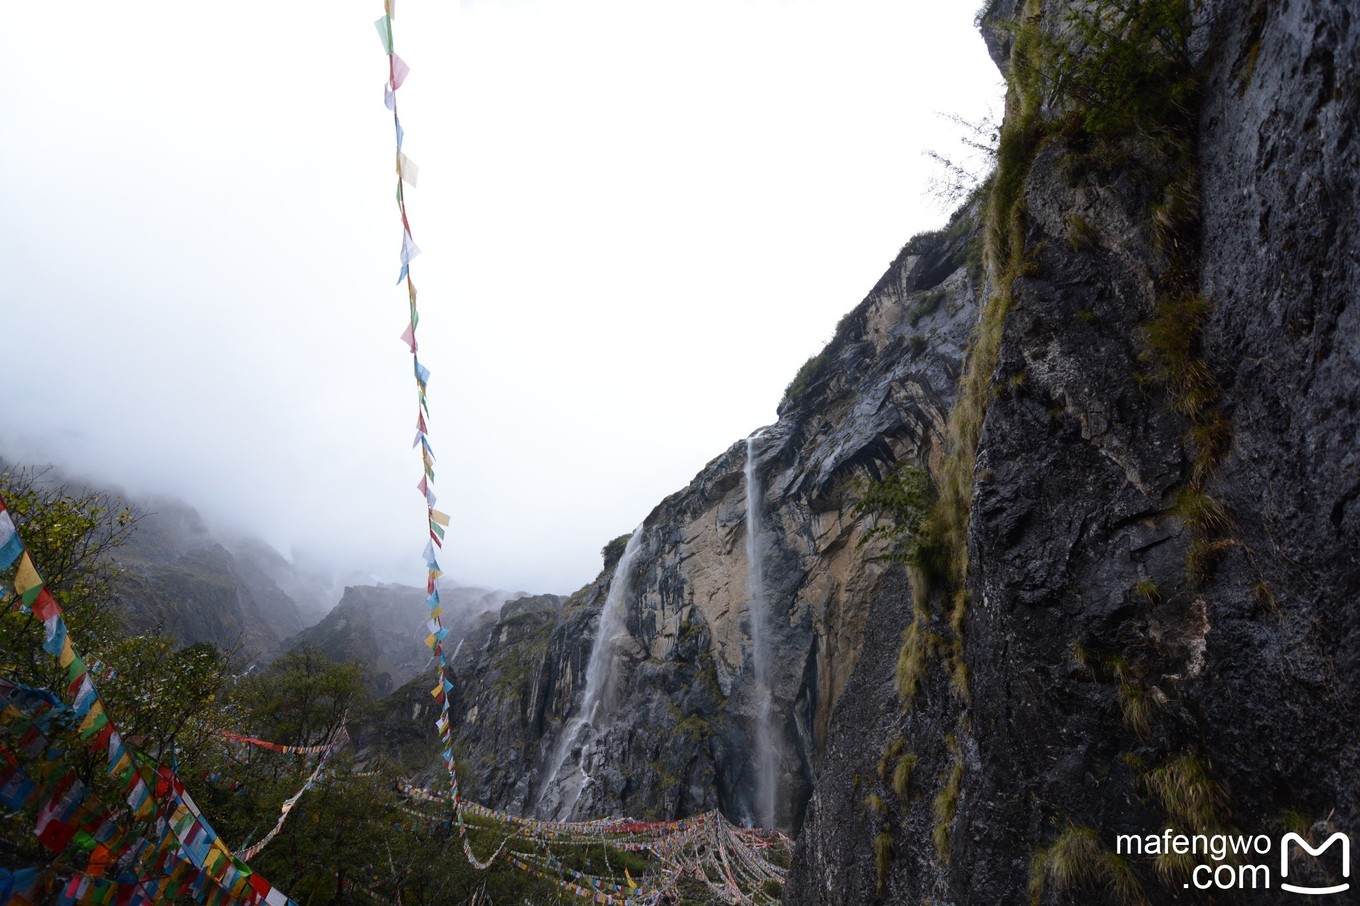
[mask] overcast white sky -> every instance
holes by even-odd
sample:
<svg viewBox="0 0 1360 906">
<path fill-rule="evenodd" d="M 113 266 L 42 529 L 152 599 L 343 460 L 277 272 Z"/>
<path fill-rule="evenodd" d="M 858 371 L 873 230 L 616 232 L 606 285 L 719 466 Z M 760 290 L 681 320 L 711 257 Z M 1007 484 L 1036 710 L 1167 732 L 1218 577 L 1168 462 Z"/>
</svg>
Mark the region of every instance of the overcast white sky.
<svg viewBox="0 0 1360 906">
<path fill-rule="evenodd" d="M 407 154 L 420 165 L 419 186 L 406 194 L 415 242 L 422 362 L 428 365 L 438 496 L 455 521 L 441 563 L 459 581 L 535 591 L 571 592 L 599 571 L 599 550 L 736 440 L 773 421 L 785 384 L 872 286 L 907 238 L 946 216 L 924 193 L 933 170 L 922 150 L 955 147 L 942 111 L 975 118 L 999 104 L 1000 80 L 972 26 L 975 3 L 848 0 L 399 0 L 394 44 L 412 70 L 398 97 Z M 136 490 L 177 493 L 218 524 L 250 529 L 285 552 L 418 585 L 424 536 L 419 459 L 410 447 L 416 412 L 399 272 L 392 119 L 382 100 L 387 63 L 374 28 L 382 0 L 293 0 L 275 4 L 46 2 L 6 6 L 0 61 L 0 454 L 60 464 Z"/>
</svg>

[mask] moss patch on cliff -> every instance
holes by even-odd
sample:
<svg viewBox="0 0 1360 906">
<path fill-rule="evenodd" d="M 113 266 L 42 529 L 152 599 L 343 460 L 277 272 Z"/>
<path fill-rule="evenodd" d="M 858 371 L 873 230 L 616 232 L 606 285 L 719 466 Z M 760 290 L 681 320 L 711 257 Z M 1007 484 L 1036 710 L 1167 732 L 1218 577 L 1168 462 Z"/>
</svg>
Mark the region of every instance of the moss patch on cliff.
<svg viewBox="0 0 1360 906">
<path fill-rule="evenodd" d="M 515 616 L 503 623 L 503 631 L 518 637 L 515 643 L 501 646 L 492 663 L 495 671 L 493 685 L 499 694 L 526 694 L 531 680 L 542 664 L 548 650 L 554 622 L 540 614 L 532 613 Z"/>
</svg>

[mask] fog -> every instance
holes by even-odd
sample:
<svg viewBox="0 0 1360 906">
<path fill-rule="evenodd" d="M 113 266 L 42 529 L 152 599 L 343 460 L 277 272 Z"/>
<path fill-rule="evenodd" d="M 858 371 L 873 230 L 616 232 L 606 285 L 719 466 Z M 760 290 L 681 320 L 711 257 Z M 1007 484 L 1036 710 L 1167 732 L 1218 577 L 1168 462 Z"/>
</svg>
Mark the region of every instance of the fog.
<svg viewBox="0 0 1360 906">
<path fill-rule="evenodd" d="M 936 169 L 923 152 L 959 153 L 955 131 L 940 112 L 976 119 L 999 106 L 999 77 L 972 25 L 972 6 L 845 0 L 463 2 L 400 0 L 394 45 L 412 72 L 398 94 L 406 153 L 420 165 L 419 184 L 405 194 L 415 242 L 421 362 L 431 369 L 429 396 L 439 507 L 454 519 L 440 563 L 458 583 L 569 593 L 599 571 L 599 551 L 735 441 L 772 420 L 786 384 L 915 232 L 943 224 L 945 213 L 925 192 Z M 0 360 L 0 453 L 144 492 L 178 495 L 224 531 L 254 533 L 291 558 L 419 585 L 425 536 L 410 355 L 398 338 L 405 326 L 391 113 L 382 105 L 387 63 L 373 26 L 382 2 L 300 1 L 274 5 L 49 3 L 9 6 L 0 40 L 0 296 L 5 354 Z"/>
</svg>

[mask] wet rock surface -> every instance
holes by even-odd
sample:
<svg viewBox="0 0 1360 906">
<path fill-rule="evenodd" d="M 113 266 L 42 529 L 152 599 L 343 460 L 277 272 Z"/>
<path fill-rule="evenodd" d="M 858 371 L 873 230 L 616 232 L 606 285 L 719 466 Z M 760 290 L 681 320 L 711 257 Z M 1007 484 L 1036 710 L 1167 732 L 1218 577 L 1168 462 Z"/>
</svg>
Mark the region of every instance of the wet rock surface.
<svg viewBox="0 0 1360 906">
<path fill-rule="evenodd" d="M 1198 285 L 1212 309 L 1198 346 L 1222 391 L 1214 404 L 1231 424 L 1231 439 L 1203 486 L 1228 517 L 1209 534 L 1190 527 L 1183 491 L 1195 466 L 1190 424 L 1164 390 L 1146 380 L 1144 327 L 1157 305 L 1157 274 L 1167 265 L 1153 238 L 1154 208 L 1136 149 L 1118 166 L 1073 180 L 1067 152 L 1057 140 L 1039 149 L 1024 187 L 1026 238 L 1035 265 L 1016 281 L 978 451 L 968 548 L 970 600 L 964 630 L 969 692 L 961 696 L 936 662 L 909 713 L 898 703 L 886 655 L 865 647 L 847 700 L 832 717 L 829 754 L 819 778 L 784 902 L 1020 903 L 1048 852 L 1074 828 L 1090 828 L 1108 853 L 1118 833 L 1155 834 L 1165 829 L 1280 836 L 1294 828 L 1320 842 L 1336 830 L 1360 833 L 1355 716 L 1357 669 L 1357 415 L 1360 405 L 1356 124 L 1360 121 L 1360 53 L 1354 13 L 1343 3 L 1201 4 L 1194 37 L 1205 77 L 1196 161 L 1202 209 Z M 1125 860 L 1148 903 L 1291 902 L 1298 896 L 1277 889 L 1203 893 L 1159 872 L 1153 857 Z M 916 758 L 909 790 L 899 797 L 879 775 L 878 761 L 896 738 Z M 1119 902 L 1100 880 L 1063 887 L 1049 877 L 1037 902 Z M 1220 806 L 1186 818 L 1186 791 L 1222 790 Z M 907 607 L 883 608 L 882 629 L 900 638 Z M 880 892 L 873 846 L 882 833 L 892 846 Z M 1312 862 L 1293 869 L 1317 884 L 1338 866 Z M 1184 781 L 1177 795 L 1158 790 L 1170 770 Z M 998 55 L 1011 41 L 992 24 L 989 44 Z M 954 764 L 962 768 L 951 806 L 943 808 Z M 1073 243 L 1073 217 L 1090 230 Z"/>
</svg>

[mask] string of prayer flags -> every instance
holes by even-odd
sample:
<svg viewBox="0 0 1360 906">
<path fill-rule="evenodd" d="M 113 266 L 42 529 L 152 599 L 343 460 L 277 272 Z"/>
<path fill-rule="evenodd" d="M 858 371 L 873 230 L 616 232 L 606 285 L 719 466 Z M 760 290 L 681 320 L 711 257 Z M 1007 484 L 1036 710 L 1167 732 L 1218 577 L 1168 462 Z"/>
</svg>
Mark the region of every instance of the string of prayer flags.
<svg viewBox="0 0 1360 906">
<path fill-rule="evenodd" d="M 417 186 L 419 171 L 419 167 L 402 152 L 398 152 L 397 158 L 398 162 L 398 173 L 405 182 L 413 188 Z"/>
<path fill-rule="evenodd" d="M 270 843 L 283 827 L 292 809 L 300 798 L 310 789 L 322 771 L 332 749 L 328 748 L 325 754 L 319 761 L 316 767 L 300 789 L 283 803 L 280 809 L 281 813 L 274 827 L 262 838 L 256 843 L 236 853 L 235 856 L 243 862 L 249 862 Z"/>
<path fill-rule="evenodd" d="M 0 507 L 0 569 L 7 569 L 19 556 L 23 549 L 22 543 L 18 536 L 17 531 L 8 511 Z"/>
<path fill-rule="evenodd" d="M 54 873 L 47 869 L 29 868 L 11 870 L 0 866 L 0 902 L 14 906 L 35 906 L 46 901 L 56 880 Z"/>
<path fill-rule="evenodd" d="M 391 55 L 391 73 L 390 82 L 391 86 L 394 91 L 400 88 L 409 72 L 409 66 L 398 56 L 395 53 Z"/>
<path fill-rule="evenodd" d="M 180 867 L 171 897 L 193 886 L 219 904 L 267 901 L 272 906 L 290 906 L 293 901 L 232 856 L 170 768 L 153 765 L 124 741 L 104 705 L 90 668 L 74 648 L 60 605 L 48 591 L 4 501 L 0 497 L 0 573 L 14 569 L 9 582 L 13 609 L 41 620 L 44 630 L 43 648 L 65 673 L 69 706 L 50 693 L 25 689 L 12 682 L 0 682 L 0 722 L 14 727 L 22 741 L 19 751 L 31 759 L 46 753 L 46 775 L 32 776 L 20 769 L 17 759 L 5 758 L 10 770 L 0 769 L 0 794 L 12 810 L 35 811 L 34 835 L 48 848 L 64 849 L 91 841 L 117 849 L 118 858 L 136 866 L 173 864 Z M 104 763 L 107 774 L 117 782 L 131 819 L 151 824 L 156 838 L 125 834 L 73 773 L 53 776 L 62 747 L 51 744 L 47 728 L 59 712 L 66 726 L 76 726 L 75 743 L 92 750 Z M 146 894 L 130 891 L 127 902 L 159 902 L 170 888 L 143 883 Z"/>
<path fill-rule="evenodd" d="M 419 360 L 417 293 L 410 273 L 411 261 L 421 252 L 413 238 L 406 204 L 404 186 L 417 186 L 420 168 L 403 151 L 405 132 L 399 116 L 398 92 L 409 76 L 410 67 L 395 51 L 393 21 L 395 0 L 385 0 L 383 16 L 375 24 L 381 42 L 388 57 L 388 72 L 384 92 L 384 104 L 392 112 L 395 137 L 396 196 L 402 231 L 399 284 L 405 281 L 408 292 L 408 319 L 400 338 L 410 351 L 417 390 L 417 420 L 413 448 L 419 448 L 423 474 L 417 487 L 425 500 L 427 511 L 427 539 L 423 553 L 427 571 L 427 604 L 430 614 L 426 627 L 425 643 L 431 650 L 438 669 L 438 682 L 432 693 L 440 705 L 436 726 L 439 732 L 449 780 L 450 793 L 456 814 L 460 802 L 456 764 L 453 754 L 451 718 L 448 693 L 452 690 L 443 644 L 449 632 L 443 626 L 438 580 L 443 574 L 437 554 L 445 539 L 450 517 L 433 509 L 437 498 L 433 489 L 435 455 L 429 439 L 427 394 L 430 372 Z M 465 849 L 470 853 L 466 832 L 460 821 L 459 826 Z"/>
<path fill-rule="evenodd" d="M 340 742 L 334 741 L 316 745 L 304 746 L 281 744 L 230 732 L 223 731 L 221 735 L 225 738 L 232 741 L 285 754 L 299 754 L 306 755 L 327 753 Z M 342 726 L 341 734 L 337 734 L 337 741 L 343 735 L 345 740 L 349 739 Z"/>
</svg>

